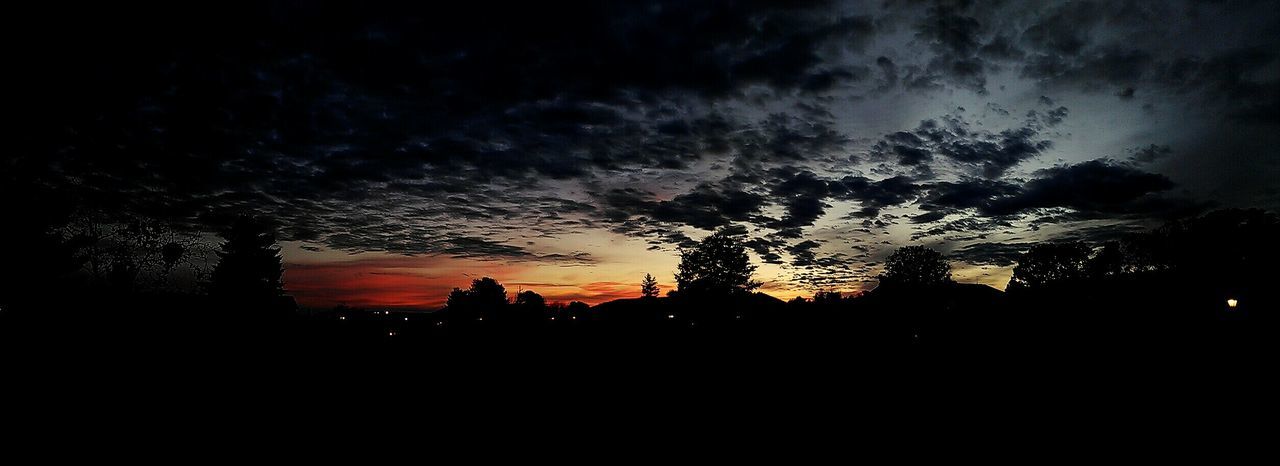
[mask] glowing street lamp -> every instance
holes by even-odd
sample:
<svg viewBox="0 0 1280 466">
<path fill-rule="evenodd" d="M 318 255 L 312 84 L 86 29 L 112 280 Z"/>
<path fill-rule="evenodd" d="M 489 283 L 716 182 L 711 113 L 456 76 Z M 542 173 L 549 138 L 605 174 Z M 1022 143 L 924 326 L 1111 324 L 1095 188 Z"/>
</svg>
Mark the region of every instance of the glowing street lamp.
<svg viewBox="0 0 1280 466">
<path fill-rule="evenodd" d="M 1230 298 L 1226 300 L 1227 306 L 1230 308 L 1236 308 L 1238 305 L 1238 300 L 1233 298 Z"/>
</svg>

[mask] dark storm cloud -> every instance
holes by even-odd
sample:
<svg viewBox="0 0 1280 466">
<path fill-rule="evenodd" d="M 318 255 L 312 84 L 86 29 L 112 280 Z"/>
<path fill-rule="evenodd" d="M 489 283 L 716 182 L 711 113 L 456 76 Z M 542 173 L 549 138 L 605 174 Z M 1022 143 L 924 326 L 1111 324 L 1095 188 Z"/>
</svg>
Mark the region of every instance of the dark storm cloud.
<svg viewBox="0 0 1280 466">
<path fill-rule="evenodd" d="M 461 254 L 467 249 L 489 255 L 517 257 L 518 252 L 463 238 L 450 239 L 448 249 L 427 247 L 390 223 L 345 221 L 371 209 L 393 220 L 409 220 L 408 207 L 383 205 L 391 197 L 447 220 L 563 220 L 559 213 L 464 204 L 440 194 L 472 192 L 477 184 L 506 183 L 526 190 L 549 180 L 577 179 L 634 168 L 683 169 L 704 156 L 737 151 L 742 159 L 797 160 L 834 150 L 844 139 L 821 121 L 774 115 L 758 125 L 691 109 L 738 96 L 748 86 L 763 86 L 778 94 L 821 94 L 869 76 L 870 68 L 832 61 L 845 54 L 860 53 L 877 33 L 872 17 L 842 15 L 824 1 L 774 5 L 764 2 L 589 2 L 549 5 L 404 6 L 391 10 L 329 5 L 301 7 L 283 2 L 262 5 L 261 9 L 200 17 L 175 13 L 162 22 L 150 20 L 161 11 L 112 10 L 54 27 L 92 42 L 67 41 L 60 59 L 38 69 L 58 77 L 94 75 L 94 82 L 31 79 L 31 85 L 53 97 L 42 101 L 40 91 L 18 105 L 57 134 L 62 147 L 45 147 L 33 136 L 21 156 L 54 153 L 58 170 L 105 210 L 130 209 L 176 218 L 196 226 L 234 211 L 251 211 L 308 226 L 282 231 L 285 239 L 322 240 L 335 247 Z M 707 188 L 630 210 L 658 221 L 709 228 L 745 218 L 765 203 L 757 194 Z M 57 114 L 39 109 L 60 102 L 76 102 Z M 607 205 L 613 215 L 630 204 Z"/>
<path fill-rule="evenodd" d="M 830 122 L 824 119 L 813 118 L 805 120 L 782 114 L 772 114 L 757 127 L 748 129 L 730 137 L 737 148 L 739 162 L 766 160 L 782 162 L 813 159 L 830 154 L 843 148 L 848 139 L 832 128 Z"/>
<path fill-rule="evenodd" d="M 1138 164 L 1149 164 L 1166 157 L 1172 153 L 1172 149 L 1166 145 L 1159 145 L 1151 144 L 1147 146 L 1135 149 L 1131 149 L 1131 154 L 1128 159 L 1130 162 Z"/>
<path fill-rule="evenodd" d="M 1081 213 L 1100 214 L 1113 214 L 1146 213 L 1166 207 L 1164 201 L 1151 195 L 1173 188 L 1174 183 L 1163 175 L 1143 172 L 1102 160 L 1095 160 L 1074 165 L 1054 167 L 1036 172 L 1038 177 L 1030 181 L 1015 195 L 995 198 L 979 210 L 988 215 L 1008 215 L 1038 208 L 1065 207 Z"/>
<path fill-rule="evenodd" d="M 786 248 L 793 258 L 792 265 L 800 267 L 814 265 L 816 256 L 813 250 L 822 244 L 812 240 L 806 240 Z"/>
<path fill-rule="evenodd" d="M 925 90 L 940 88 L 944 82 L 959 88 L 970 90 L 980 94 L 986 94 L 988 64 L 978 54 L 985 51 L 987 55 L 1005 55 L 1013 52 L 1006 38 L 1000 37 L 1000 43 L 984 44 L 983 24 L 977 19 L 965 13 L 962 6 L 949 3 L 940 3 L 929 8 L 923 19 L 916 26 L 916 37 L 930 46 L 936 54 L 923 69 L 914 69 L 908 80 L 908 87 Z"/>
<path fill-rule="evenodd" d="M 908 177 L 900 176 L 877 180 L 873 180 L 860 176 L 848 176 L 835 180 L 822 178 L 809 171 L 794 171 L 783 168 L 774 170 L 773 186 L 771 190 L 772 197 L 785 207 L 784 218 L 768 223 L 770 227 L 781 230 L 783 235 L 789 237 L 798 237 L 800 227 L 810 226 L 825 213 L 825 208 L 829 207 L 824 200 L 831 199 L 858 202 L 861 208 L 857 214 L 864 217 L 876 217 L 882 208 L 899 205 L 913 200 L 921 188 Z"/>
<path fill-rule="evenodd" d="M 689 192 L 678 195 L 669 200 L 655 201 L 652 194 L 632 189 L 613 189 L 603 195 L 604 215 L 614 222 L 623 222 L 639 216 L 641 220 L 650 220 L 711 230 L 728 225 L 732 222 L 749 220 L 766 203 L 763 196 L 731 188 L 719 188 L 709 185 L 702 185 Z"/>
<path fill-rule="evenodd" d="M 1066 116 L 1067 110 L 1064 106 L 1048 112 L 1047 116 L 1041 118 L 1038 112 L 1032 112 L 1023 126 L 1004 130 L 997 133 L 972 128 L 972 123 L 957 115 L 950 115 L 937 119 L 924 120 L 914 130 L 897 132 L 886 135 L 872 146 L 871 155 L 881 158 L 890 158 L 905 166 L 918 166 L 934 160 L 935 155 L 944 156 L 949 161 L 971 169 L 976 173 L 989 178 L 999 177 L 1007 170 L 1023 161 L 1037 156 L 1053 145 L 1048 139 L 1039 139 L 1040 127 L 1057 125 Z"/>
<path fill-rule="evenodd" d="M 1181 198 L 1163 196 L 1175 185 L 1167 176 L 1142 171 L 1103 159 L 1071 165 L 1063 165 L 1035 172 L 1036 177 L 1020 185 L 1010 182 L 978 179 L 933 183 L 919 203 L 926 213 L 913 219 L 914 223 L 931 223 L 954 213 L 972 212 L 978 216 L 958 219 L 917 231 L 914 238 L 960 233 L 984 233 L 1013 227 L 1014 220 L 1040 212 L 1048 212 L 1031 220 L 1032 227 L 1043 224 L 1105 218 L 1144 219 L 1191 213 L 1203 206 Z"/>
<path fill-rule="evenodd" d="M 744 244 L 751 249 L 760 257 L 763 262 L 773 264 L 781 264 L 782 262 L 779 251 L 786 248 L 786 241 L 779 238 L 769 238 L 758 237 L 747 240 Z"/>
<path fill-rule="evenodd" d="M 824 213 L 827 206 L 823 201 L 829 194 L 828 181 L 820 178 L 810 171 L 792 172 L 786 169 L 776 169 L 775 180 L 771 193 L 785 208 L 784 218 L 769 223 L 770 227 L 782 230 L 787 237 L 799 237 L 799 227 L 809 226 Z"/>
<path fill-rule="evenodd" d="M 589 260 L 571 251 L 543 254 L 508 233 L 549 238 L 586 229 L 604 229 L 644 238 L 658 249 L 692 244 L 684 231 L 749 225 L 748 244 L 766 262 L 830 268 L 831 277 L 842 277 L 837 256 L 823 256 L 800 237 L 840 201 L 855 205 L 850 219 L 876 229 L 907 220 L 920 235 L 970 235 L 1079 219 L 1157 217 L 1187 204 L 1167 197 L 1173 186 L 1177 168 L 1251 137 L 1270 148 L 1265 130 L 1280 121 L 1276 15 L 1269 4 L 1252 2 L 884 2 L 854 14 L 862 3 L 725 1 L 606 2 L 514 5 L 484 3 L 379 8 L 270 2 L 251 10 L 216 9 L 195 14 L 116 5 L 49 17 L 8 33 L 46 48 L 16 51 L 14 113 L 30 123 L 4 157 L 48 166 L 41 181 L 80 198 L 89 209 L 142 213 L 207 231 L 243 211 L 271 217 L 284 227 L 281 238 L 322 243 L 330 249 L 574 262 Z M 1082 93 L 1097 94 L 1119 105 L 1146 105 L 1153 120 L 1175 104 L 1225 124 L 1213 129 L 1194 128 L 1178 119 L 1144 138 L 1125 163 L 1083 162 L 1051 140 L 1114 139 L 1115 134 L 1068 134 L 1100 116 Z M 1168 135 L 1185 132 L 1211 149 L 1189 150 Z M 1019 168 L 1048 159 L 1064 165 L 1029 174 Z M 1043 95 L 1032 111 L 1004 98 Z M 980 111 L 948 114 L 959 102 Z M 926 118 L 917 127 L 879 126 Z"/>
<path fill-rule="evenodd" d="M 982 242 L 968 245 L 948 253 L 951 259 L 960 261 L 975 265 L 990 265 L 1004 267 L 1016 264 L 1021 255 L 1033 245 L 1029 243 L 1002 243 Z"/>
<path fill-rule="evenodd" d="M 990 233 L 1012 229 L 1014 225 L 1010 219 L 998 217 L 992 217 L 970 216 L 944 222 L 940 224 L 917 230 L 911 237 L 912 241 L 930 237 L 942 236 L 946 239 L 969 239 L 974 237 L 983 238 Z"/>
<path fill-rule="evenodd" d="M 897 176 L 875 181 L 859 176 L 848 176 L 832 183 L 832 195 L 838 199 L 858 201 L 862 208 L 857 214 L 866 217 L 875 217 L 882 208 L 903 204 L 914 199 L 921 190 L 921 186 L 913 182 L 910 178 L 903 176 Z"/>
<path fill-rule="evenodd" d="M 930 185 L 928 192 L 921 200 L 921 209 L 933 211 L 948 211 L 961 209 L 980 208 L 988 205 L 992 199 L 1009 197 L 1021 193 L 1021 188 L 1017 185 L 1012 183 L 994 180 L 978 179 L 964 179 L 956 182 L 940 182 Z"/>
<path fill-rule="evenodd" d="M 1086 2 L 1064 2 L 1045 9 L 1021 35 L 1023 48 L 1029 53 L 1019 67 L 1022 76 L 1035 80 L 1045 86 L 1113 93 L 1123 100 L 1132 99 L 1138 92 L 1153 90 L 1207 98 L 1213 109 L 1231 116 L 1241 116 L 1242 121 L 1259 122 L 1248 110 L 1258 102 L 1276 102 L 1276 73 L 1266 70 L 1276 62 L 1277 33 L 1280 29 L 1272 10 L 1265 2 L 1232 2 L 1228 5 L 1202 2 Z M 1219 37 L 1186 37 L 1204 32 L 1180 32 L 1177 27 L 1194 24 L 1241 34 L 1225 44 L 1197 50 L 1176 45 L 1193 39 L 1213 44 Z M 1261 20 L 1217 23 L 1226 14 L 1236 18 L 1253 17 Z"/>
<path fill-rule="evenodd" d="M 1235 110 L 1229 115 L 1232 120 L 1247 123 L 1254 123 L 1270 125 L 1280 124 L 1280 92 L 1273 88 L 1266 102 L 1251 105 L 1247 105 L 1242 108 Z"/>
<path fill-rule="evenodd" d="M 930 223 L 943 219 L 949 215 L 988 206 L 992 199 L 1018 194 L 1020 189 L 1018 185 L 1000 181 L 980 179 L 963 179 L 956 182 L 939 182 L 928 185 L 926 194 L 920 198 L 919 207 L 924 213 L 911 218 L 911 223 Z"/>
<path fill-rule="evenodd" d="M 1021 4 L 939 1 L 935 2 L 899 2 L 893 7 L 921 8 L 909 23 L 915 41 L 929 53 L 903 64 L 887 58 L 877 61 L 887 77 L 903 70 L 902 86 L 913 91 L 935 91 L 949 88 L 967 90 L 984 96 L 995 74 L 1007 69 L 1048 89 L 1111 93 L 1126 101 L 1141 93 L 1155 91 L 1206 98 L 1215 112 L 1244 123 L 1274 124 L 1280 100 L 1280 77 L 1274 72 L 1280 25 L 1267 1 L 1211 2 L 1074 1 Z M 1183 47 L 1179 45 L 1193 40 L 1216 45 L 1208 47 Z M 917 160 L 907 153 L 904 160 Z"/>
</svg>

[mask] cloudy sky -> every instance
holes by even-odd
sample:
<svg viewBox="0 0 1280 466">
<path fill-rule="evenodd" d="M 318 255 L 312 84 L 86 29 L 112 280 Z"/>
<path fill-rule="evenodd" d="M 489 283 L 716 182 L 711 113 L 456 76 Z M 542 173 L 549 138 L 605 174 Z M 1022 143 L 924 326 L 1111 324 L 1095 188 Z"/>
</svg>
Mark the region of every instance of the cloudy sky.
<svg viewBox="0 0 1280 466">
<path fill-rule="evenodd" d="M 24 122 L 5 161 L 74 196 L 88 209 L 151 216 L 192 230 L 214 231 L 232 215 L 251 212 L 278 223 L 287 266 L 286 287 L 305 305 L 436 307 L 449 289 L 483 275 L 560 300 L 600 301 L 636 295 L 646 271 L 670 289 L 679 248 L 719 228 L 733 228 L 750 245 L 764 291 L 783 298 L 825 289 L 852 291 L 873 287 L 880 263 L 896 247 L 920 243 L 950 254 L 957 280 L 1004 287 L 1015 255 L 1029 242 L 1062 239 L 1102 240 L 1175 217 L 1219 207 L 1280 207 L 1280 9 L 1274 1 L 970 1 L 805 2 L 530 2 L 525 7 L 467 1 L 463 7 L 386 7 L 278 2 L 186 4 L 180 9 L 17 9 L 9 30 L 12 109 Z"/>
</svg>

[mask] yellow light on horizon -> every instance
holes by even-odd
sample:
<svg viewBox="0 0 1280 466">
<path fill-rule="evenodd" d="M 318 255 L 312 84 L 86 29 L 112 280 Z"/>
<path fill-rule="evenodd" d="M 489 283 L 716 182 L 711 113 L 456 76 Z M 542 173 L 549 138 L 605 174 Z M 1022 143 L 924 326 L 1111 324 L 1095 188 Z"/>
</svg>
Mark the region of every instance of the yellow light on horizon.
<svg viewBox="0 0 1280 466">
<path fill-rule="evenodd" d="M 1227 304 L 1229 308 L 1236 308 L 1238 305 L 1238 300 L 1233 298 L 1226 300 Z"/>
</svg>

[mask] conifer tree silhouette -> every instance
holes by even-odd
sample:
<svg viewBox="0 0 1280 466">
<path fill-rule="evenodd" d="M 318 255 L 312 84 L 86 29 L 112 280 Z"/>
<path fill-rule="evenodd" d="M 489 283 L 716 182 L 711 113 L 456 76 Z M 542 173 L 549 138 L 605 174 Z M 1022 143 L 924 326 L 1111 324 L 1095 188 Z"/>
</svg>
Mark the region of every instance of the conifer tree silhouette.
<svg viewBox="0 0 1280 466">
<path fill-rule="evenodd" d="M 659 288 L 655 278 L 650 274 L 646 273 L 641 285 L 642 298 L 657 298 L 659 295 Z"/>
<path fill-rule="evenodd" d="M 265 223 L 252 217 L 240 216 L 224 235 L 224 241 L 218 254 L 220 258 L 212 273 L 210 291 L 214 298 L 237 305 L 258 306 L 269 306 L 283 294 L 282 276 L 283 272 L 282 258 L 273 230 Z"/>
</svg>

